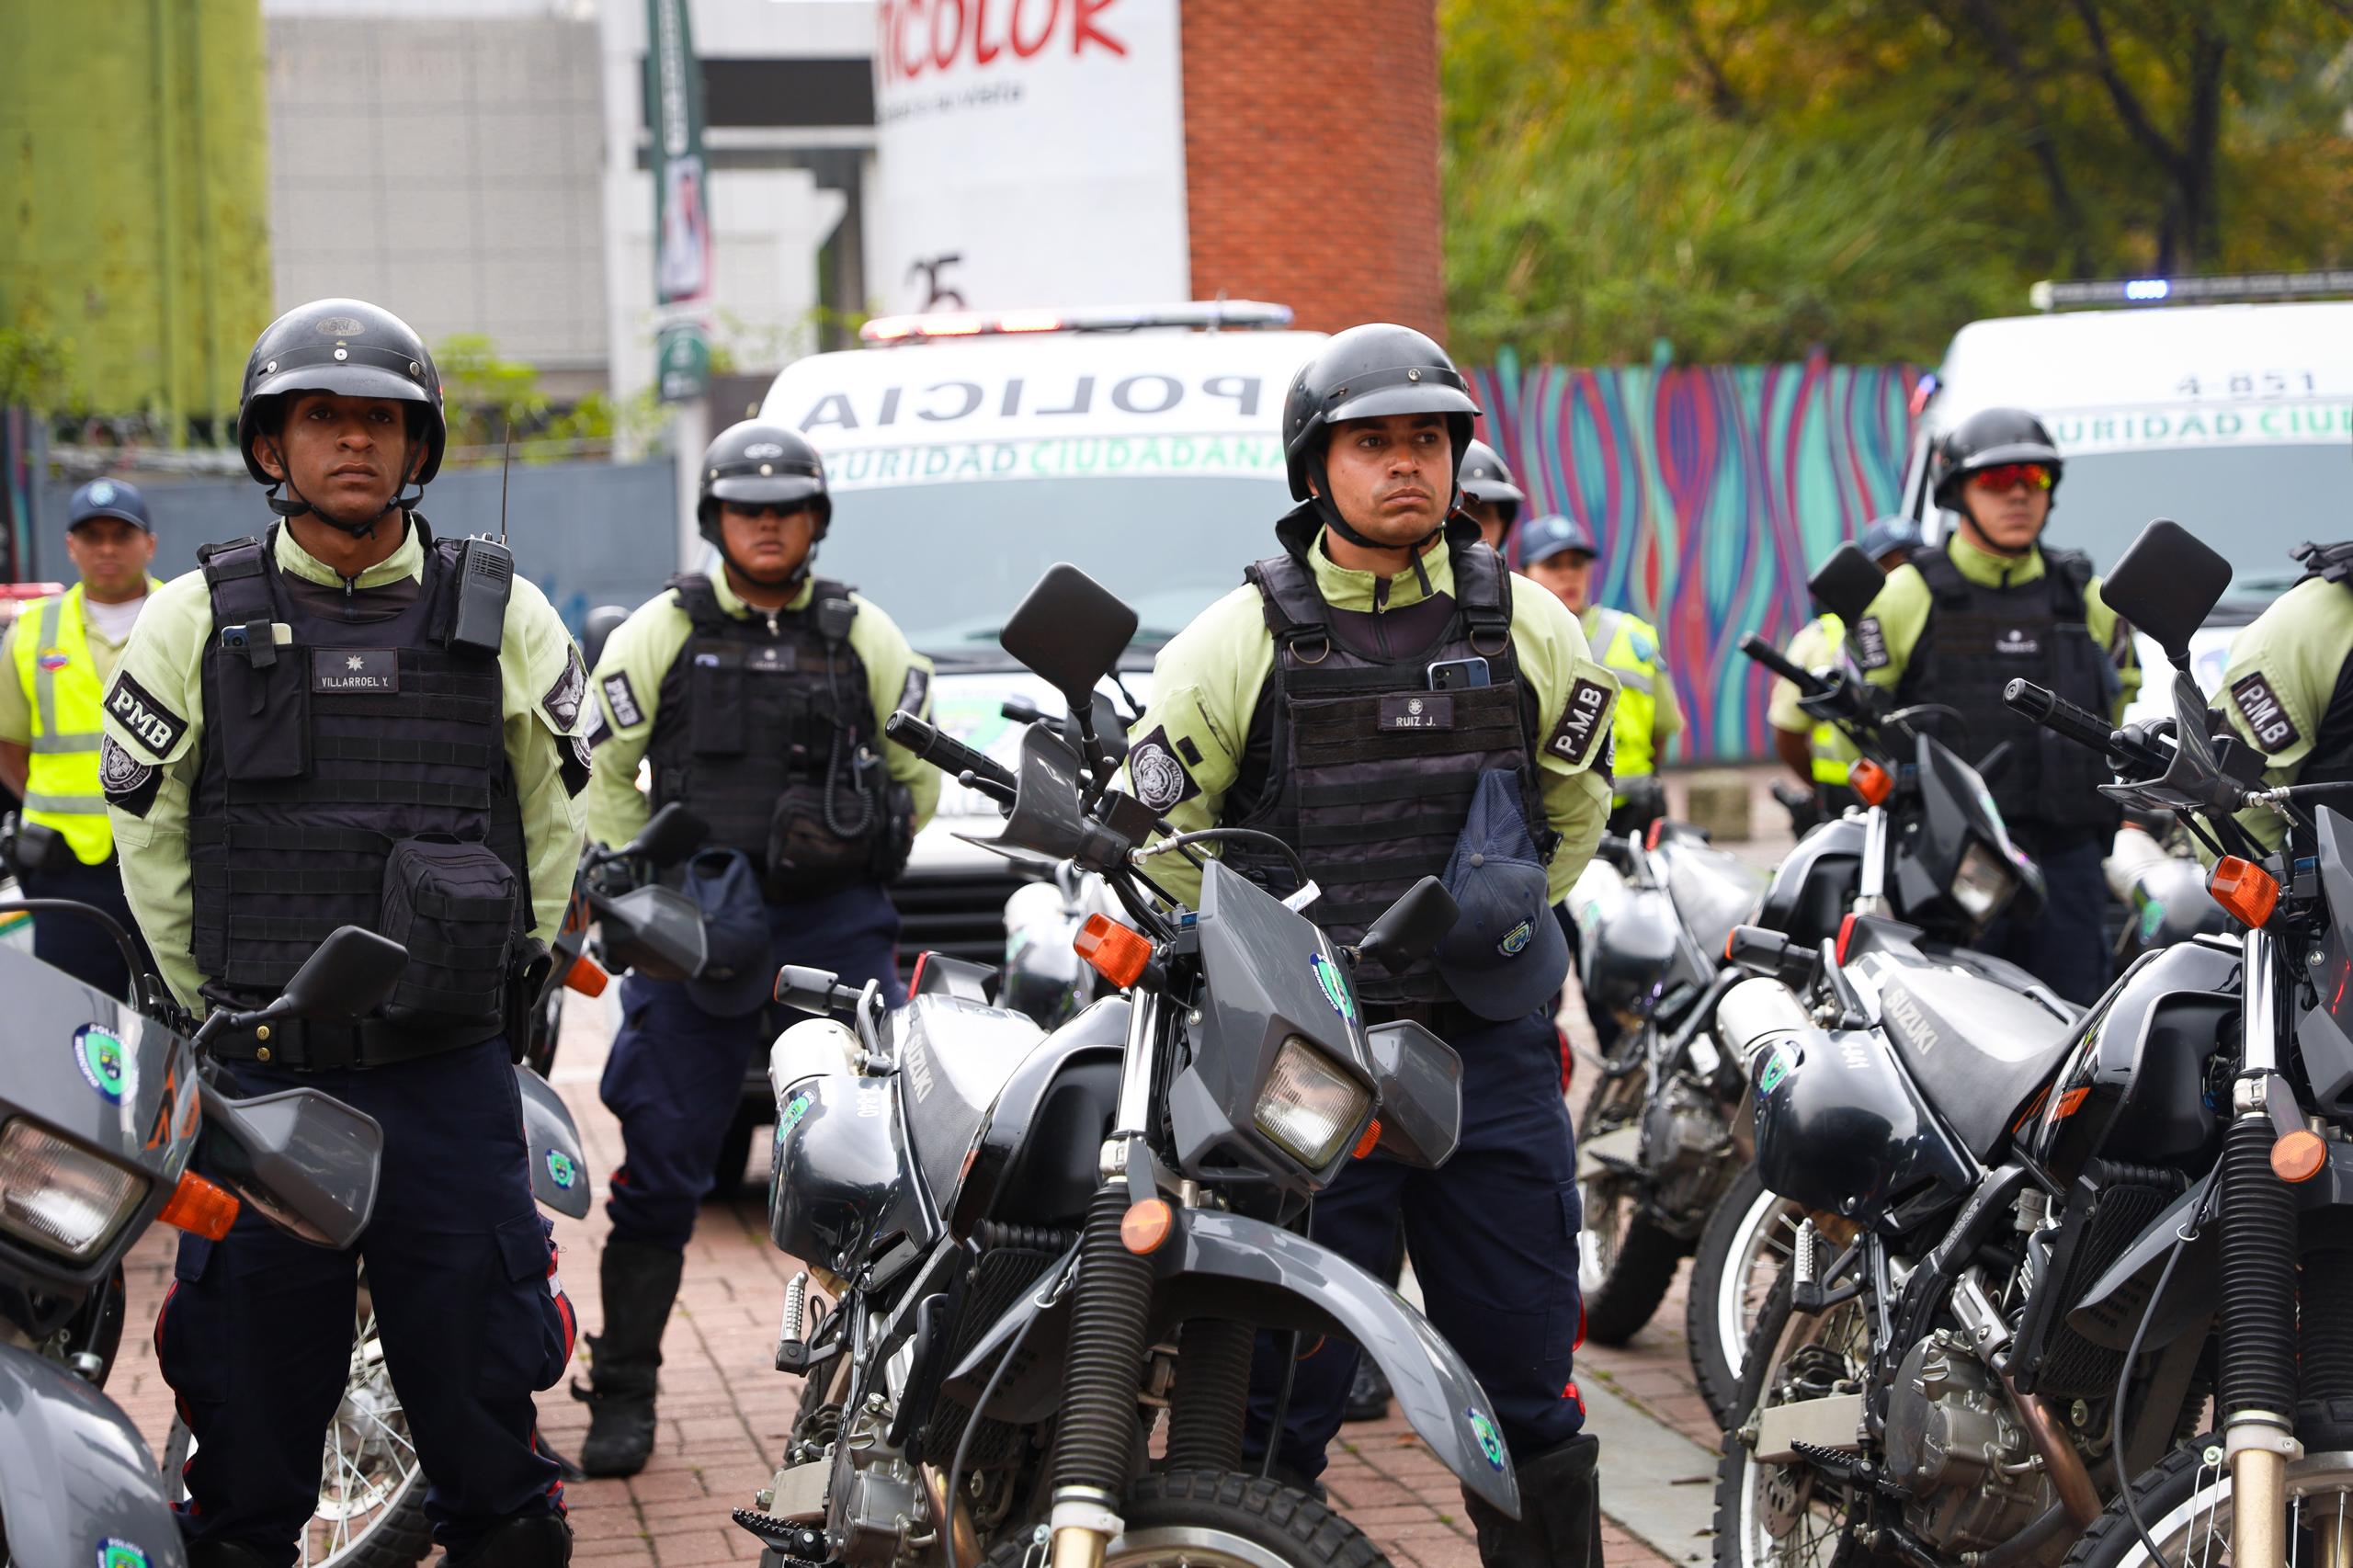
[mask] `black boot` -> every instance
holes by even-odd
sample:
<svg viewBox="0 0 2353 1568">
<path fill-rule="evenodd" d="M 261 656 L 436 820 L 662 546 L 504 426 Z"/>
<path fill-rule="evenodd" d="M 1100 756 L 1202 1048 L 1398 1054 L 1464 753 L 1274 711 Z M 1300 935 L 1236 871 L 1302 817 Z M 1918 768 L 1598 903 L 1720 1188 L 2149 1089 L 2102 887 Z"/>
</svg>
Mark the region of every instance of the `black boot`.
<svg viewBox="0 0 2353 1568">
<path fill-rule="evenodd" d="M 272 1555 L 238 1540 L 189 1540 L 187 1544 L 187 1560 L 191 1568 L 278 1568 L 288 1560 L 286 1550 Z"/>
<path fill-rule="evenodd" d="M 655 1436 L 654 1407 L 661 1338 L 677 1290 L 683 1260 L 681 1253 L 609 1238 L 599 1261 L 605 1331 L 587 1339 L 591 1351 L 591 1386 L 584 1390 L 575 1380 L 572 1394 L 592 1405 L 590 1429 L 580 1452 L 579 1468 L 592 1478 L 637 1474 L 650 1458 Z"/>
<path fill-rule="evenodd" d="M 1472 1519 L 1483 1568 L 1603 1568 L 1597 1465 L 1599 1446 L 1597 1437 L 1582 1434 L 1518 1467 L 1516 1475 L 1523 1515 L 1515 1522 L 1467 1491 L 1462 1494 Z"/>
<path fill-rule="evenodd" d="M 565 1519 L 551 1513 L 507 1518 L 461 1551 L 450 1552 L 446 1559 L 446 1568 L 563 1568 L 571 1562 L 573 1535 Z"/>
<path fill-rule="evenodd" d="M 1351 1387 L 1344 1405 L 1343 1422 L 1355 1423 L 1379 1421 L 1387 1415 L 1392 1390 L 1378 1364 L 1370 1354 L 1360 1352 Z"/>
</svg>

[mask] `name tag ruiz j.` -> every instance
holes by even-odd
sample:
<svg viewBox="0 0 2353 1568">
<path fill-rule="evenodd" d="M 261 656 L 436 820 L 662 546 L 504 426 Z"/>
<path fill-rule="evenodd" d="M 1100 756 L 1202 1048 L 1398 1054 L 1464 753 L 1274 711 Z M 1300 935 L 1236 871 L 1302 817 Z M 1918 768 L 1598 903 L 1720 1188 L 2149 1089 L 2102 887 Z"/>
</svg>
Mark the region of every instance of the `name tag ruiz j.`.
<svg viewBox="0 0 2353 1568">
<path fill-rule="evenodd" d="M 319 648 L 312 651 L 312 691 L 322 694 L 396 694 L 399 690 L 398 650 L 394 649 L 339 649 Z"/>
<path fill-rule="evenodd" d="M 1454 727 L 1453 699 L 1449 693 L 1416 693 L 1408 695 L 1385 696 L 1381 699 L 1379 727 L 1383 732 L 1415 730 L 1450 730 Z"/>
</svg>

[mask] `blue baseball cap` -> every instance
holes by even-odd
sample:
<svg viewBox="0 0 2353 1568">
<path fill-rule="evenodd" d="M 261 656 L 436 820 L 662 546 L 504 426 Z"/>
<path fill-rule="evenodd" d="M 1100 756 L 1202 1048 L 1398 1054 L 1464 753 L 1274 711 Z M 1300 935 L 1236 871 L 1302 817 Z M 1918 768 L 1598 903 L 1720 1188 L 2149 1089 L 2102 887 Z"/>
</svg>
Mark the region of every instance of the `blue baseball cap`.
<svg viewBox="0 0 2353 1568">
<path fill-rule="evenodd" d="M 705 850 L 686 862 L 681 888 L 702 910 L 708 954 L 703 971 L 685 983 L 688 998 L 704 1012 L 715 1017 L 739 1017 L 757 1012 L 772 996 L 777 970 L 759 879 L 746 856 L 738 850 Z"/>
<path fill-rule="evenodd" d="M 1557 554 L 1574 551 L 1597 556 L 1599 551 L 1592 532 L 1578 520 L 1563 515 L 1553 514 L 1537 517 L 1519 526 L 1519 551 L 1521 566 L 1532 566 Z"/>
<path fill-rule="evenodd" d="M 1526 1017 L 1561 989 L 1569 964 L 1565 936 L 1552 912 L 1547 874 L 1522 812 L 1517 771 L 1506 767 L 1482 773 L 1466 824 L 1441 879 L 1460 907 L 1459 920 L 1435 950 L 1436 966 L 1463 1006 L 1482 1017 L 1501 1021 Z"/>
<path fill-rule="evenodd" d="M 1860 551 L 1875 562 L 1892 551 L 1916 550 L 1924 541 L 1918 526 L 1913 519 L 1901 516 L 1889 516 L 1875 519 L 1865 528 L 1859 540 Z"/>
<path fill-rule="evenodd" d="M 68 531 L 89 519 L 110 517 L 129 522 L 152 534 L 153 529 L 142 495 L 136 487 L 120 480 L 102 478 L 84 484 L 74 493 L 69 505 Z"/>
</svg>

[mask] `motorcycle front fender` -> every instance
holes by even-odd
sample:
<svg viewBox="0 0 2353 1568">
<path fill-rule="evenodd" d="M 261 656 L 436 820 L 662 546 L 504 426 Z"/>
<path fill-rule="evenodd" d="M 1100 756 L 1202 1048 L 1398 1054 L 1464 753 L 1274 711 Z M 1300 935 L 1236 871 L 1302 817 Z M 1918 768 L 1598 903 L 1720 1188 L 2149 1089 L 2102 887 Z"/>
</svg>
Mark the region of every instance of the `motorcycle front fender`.
<svg viewBox="0 0 2353 1568">
<path fill-rule="evenodd" d="M 585 1219 L 591 1204 L 590 1184 L 578 1131 L 571 1113 L 551 1084 L 524 1065 L 515 1067 L 521 1104 L 535 1199 L 552 1211 L 574 1219 Z"/>
<path fill-rule="evenodd" d="M 187 1559 L 178 1526 L 172 1516 L 160 1468 L 130 1419 L 95 1387 L 58 1365 L 11 1346 L 0 1345 L 0 1509 L 10 1560 L 21 1568 L 88 1568 L 92 1563 L 144 1562 L 154 1568 L 186 1568 Z"/>
</svg>

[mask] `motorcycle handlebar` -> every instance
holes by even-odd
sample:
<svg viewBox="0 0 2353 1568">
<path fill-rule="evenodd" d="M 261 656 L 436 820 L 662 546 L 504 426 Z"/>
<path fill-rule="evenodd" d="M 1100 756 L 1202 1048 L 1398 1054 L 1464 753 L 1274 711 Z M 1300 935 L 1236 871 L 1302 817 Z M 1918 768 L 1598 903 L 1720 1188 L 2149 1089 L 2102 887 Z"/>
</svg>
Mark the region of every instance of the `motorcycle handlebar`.
<svg viewBox="0 0 2353 1568">
<path fill-rule="evenodd" d="M 2047 688 L 2023 679 L 2012 679 L 2005 687 L 2004 701 L 2009 708 L 2063 738 L 2105 756 L 2121 756 L 2130 765 L 2153 776 L 2164 773 L 2172 760 L 2156 748 L 2112 726 L 2101 717 L 2063 699 Z"/>
<path fill-rule="evenodd" d="M 951 775 L 970 774 L 978 786 L 1009 800 L 1017 784 L 1015 775 L 992 758 L 940 732 L 937 727 L 914 714 L 901 710 L 891 714 L 883 726 L 886 737 Z"/>
<path fill-rule="evenodd" d="M 1789 680 L 1807 695 L 1820 695 L 1832 689 L 1830 683 L 1790 660 L 1757 634 L 1750 632 L 1744 637 L 1739 646 L 1742 653 L 1772 672 Z"/>
</svg>

